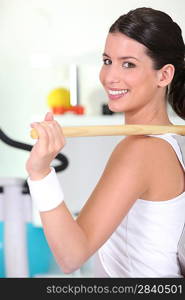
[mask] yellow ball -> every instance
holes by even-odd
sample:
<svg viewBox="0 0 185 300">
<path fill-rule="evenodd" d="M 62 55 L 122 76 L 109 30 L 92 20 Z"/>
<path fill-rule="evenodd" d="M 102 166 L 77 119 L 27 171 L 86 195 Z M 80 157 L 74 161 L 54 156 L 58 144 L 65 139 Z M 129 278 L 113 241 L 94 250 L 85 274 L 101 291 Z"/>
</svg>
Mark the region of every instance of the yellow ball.
<svg viewBox="0 0 185 300">
<path fill-rule="evenodd" d="M 48 96 L 47 99 L 48 106 L 52 108 L 53 107 L 59 107 L 61 106 L 66 107 L 70 107 L 70 93 L 69 89 L 65 88 L 61 87 L 63 88 L 57 88 L 51 91 Z"/>
</svg>

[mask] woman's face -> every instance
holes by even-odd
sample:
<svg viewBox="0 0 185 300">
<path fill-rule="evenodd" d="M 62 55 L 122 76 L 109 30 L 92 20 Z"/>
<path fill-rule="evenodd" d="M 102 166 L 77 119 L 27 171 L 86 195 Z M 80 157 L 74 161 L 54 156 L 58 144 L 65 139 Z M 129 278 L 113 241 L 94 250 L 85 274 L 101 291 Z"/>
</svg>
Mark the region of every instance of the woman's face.
<svg viewBox="0 0 185 300">
<path fill-rule="evenodd" d="M 138 42 L 128 37 L 121 33 L 109 33 L 107 37 L 103 57 L 103 65 L 100 72 L 100 80 L 108 95 L 109 100 L 108 105 L 110 110 L 117 112 L 137 111 L 153 101 L 157 101 L 158 93 L 159 71 L 153 69 L 153 62 L 150 57 L 146 53 L 146 47 Z"/>
</svg>

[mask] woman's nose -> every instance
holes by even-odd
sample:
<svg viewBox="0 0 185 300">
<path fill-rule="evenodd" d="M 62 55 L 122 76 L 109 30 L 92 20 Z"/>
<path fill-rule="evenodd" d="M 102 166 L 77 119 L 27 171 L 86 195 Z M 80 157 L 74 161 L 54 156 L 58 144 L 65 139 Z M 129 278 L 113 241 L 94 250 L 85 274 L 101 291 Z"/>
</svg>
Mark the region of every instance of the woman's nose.
<svg viewBox="0 0 185 300">
<path fill-rule="evenodd" d="M 105 79 L 108 84 L 119 83 L 121 80 L 120 72 L 116 69 L 118 68 L 110 67 L 109 70 L 108 69 L 105 75 Z"/>
</svg>

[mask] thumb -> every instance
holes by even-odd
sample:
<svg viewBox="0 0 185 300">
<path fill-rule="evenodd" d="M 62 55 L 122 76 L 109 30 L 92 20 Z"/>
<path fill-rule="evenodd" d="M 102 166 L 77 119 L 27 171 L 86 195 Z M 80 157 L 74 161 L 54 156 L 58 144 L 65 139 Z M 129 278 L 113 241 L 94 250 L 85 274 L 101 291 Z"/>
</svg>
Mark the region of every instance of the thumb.
<svg viewBox="0 0 185 300">
<path fill-rule="evenodd" d="M 51 112 L 47 112 L 45 116 L 44 121 L 53 121 L 54 120 L 53 113 Z"/>
</svg>

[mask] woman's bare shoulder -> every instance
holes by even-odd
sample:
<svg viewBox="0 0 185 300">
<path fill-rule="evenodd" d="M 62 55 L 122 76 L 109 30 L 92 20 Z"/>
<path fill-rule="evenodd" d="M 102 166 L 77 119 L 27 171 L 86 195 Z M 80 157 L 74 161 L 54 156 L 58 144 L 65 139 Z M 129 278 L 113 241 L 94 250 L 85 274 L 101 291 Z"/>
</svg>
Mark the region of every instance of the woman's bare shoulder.
<svg viewBox="0 0 185 300">
<path fill-rule="evenodd" d="M 174 156 L 176 160 L 176 156 L 170 144 L 162 139 L 150 136 L 138 135 L 140 136 L 128 136 L 121 140 L 115 148 L 112 154 L 112 158 L 115 164 L 116 160 L 120 164 L 122 164 L 123 168 L 129 170 L 132 168 L 134 170 L 138 169 L 142 175 L 148 178 L 148 184 L 150 185 L 151 172 L 153 172 L 154 165 L 160 165 L 162 159 L 164 164 L 164 162 L 169 160 Z"/>
<path fill-rule="evenodd" d="M 117 149 L 124 151 L 124 155 L 126 153 L 138 156 L 141 156 L 144 152 L 144 156 L 146 159 L 151 157 L 154 153 L 156 156 L 156 151 L 157 149 L 158 153 L 166 151 L 167 148 L 171 148 L 171 147 L 168 142 L 160 138 L 157 138 L 154 136 L 140 135 L 134 136 L 128 136 L 121 140 L 117 146 Z"/>
<path fill-rule="evenodd" d="M 152 152 L 148 150 L 154 150 L 154 146 L 156 145 L 156 138 L 151 137 L 143 135 L 139 135 L 135 136 L 128 136 L 122 139 L 118 144 L 115 149 L 115 152 L 119 152 L 120 150 L 120 154 L 124 155 L 132 156 L 133 158 L 133 155 L 137 157 L 142 157 L 142 156 L 146 157 L 146 158 L 150 156 L 150 152 Z"/>
</svg>

